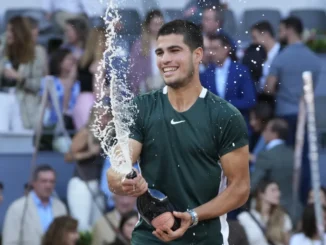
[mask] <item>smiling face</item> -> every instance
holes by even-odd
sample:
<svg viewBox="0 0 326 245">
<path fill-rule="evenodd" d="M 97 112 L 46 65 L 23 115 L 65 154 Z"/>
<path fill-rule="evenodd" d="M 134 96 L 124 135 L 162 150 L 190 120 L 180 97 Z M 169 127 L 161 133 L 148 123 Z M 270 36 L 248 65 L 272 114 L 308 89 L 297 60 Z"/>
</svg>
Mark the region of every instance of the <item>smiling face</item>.
<svg viewBox="0 0 326 245">
<path fill-rule="evenodd" d="M 185 44 L 183 35 L 175 34 L 169 34 L 169 35 L 158 36 L 157 42 L 156 57 L 157 65 L 164 80 L 166 85 L 175 88 L 183 87 L 188 85 L 193 79 L 196 74 L 198 75 L 198 69 L 199 63 L 203 57 L 203 48 L 198 48 L 193 51 L 191 51 L 190 47 L 186 44 Z"/>
</svg>

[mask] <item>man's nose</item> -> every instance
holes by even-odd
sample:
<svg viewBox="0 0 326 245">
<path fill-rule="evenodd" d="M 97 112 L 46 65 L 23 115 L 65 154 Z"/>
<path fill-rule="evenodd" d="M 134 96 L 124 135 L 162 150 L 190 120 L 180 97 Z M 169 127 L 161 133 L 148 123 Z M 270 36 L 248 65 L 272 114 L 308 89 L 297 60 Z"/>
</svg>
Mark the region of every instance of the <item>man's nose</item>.
<svg viewBox="0 0 326 245">
<path fill-rule="evenodd" d="M 163 64 L 167 64 L 167 63 L 171 62 L 171 55 L 168 53 L 164 53 L 161 59 L 161 60 Z"/>
</svg>

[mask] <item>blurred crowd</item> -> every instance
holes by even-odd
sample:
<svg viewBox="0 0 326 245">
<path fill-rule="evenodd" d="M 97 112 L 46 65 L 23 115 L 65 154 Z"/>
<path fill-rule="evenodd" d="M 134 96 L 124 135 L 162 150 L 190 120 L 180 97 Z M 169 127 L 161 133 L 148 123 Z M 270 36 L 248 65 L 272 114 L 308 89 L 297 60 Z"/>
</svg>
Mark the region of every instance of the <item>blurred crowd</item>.
<svg viewBox="0 0 326 245">
<path fill-rule="evenodd" d="M 58 124 L 62 121 L 72 140 L 69 153 L 65 154 L 65 161 L 75 165 L 75 171 L 67 186 L 67 203 L 63 203 L 54 193 L 57 174 L 49 165 L 38 165 L 34 172 L 30 188 L 23 197 L 13 202 L 7 210 L 2 233 L 3 245 L 15 244 L 32 245 L 43 244 L 74 245 L 80 238 L 80 232 L 91 232 L 93 245 L 114 244 L 129 244 L 132 230 L 139 218 L 135 208 L 135 198 L 114 195 L 108 188 L 105 174 L 110 165 L 110 159 L 103 157 L 99 140 L 93 135 L 92 126 L 97 114 L 102 114 L 101 125 L 106 125 L 112 118 L 110 112 L 93 107 L 99 98 L 107 106 L 110 102 L 108 86 L 112 67 L 102 67 L 101 62 L 107 58 L 104 54 L 106 47 L 106 32 L 104 23 L 100 21 L 95 25 L 89 21 L 92 16 L 86 5 L 87 1 L 81 1 L 84 5 L 74 5 L 75 1 L 49 1 L 45 3 L 47 10 L 46 18 L 53 20 L 62 32 L 62 38 L 50 40 L 45 46 L 38 43 L 39 28 L 41 24 L 31 15 L 21 15 L 12 17 L 7 24 L 5 33 L 0 37 L 0 99 L 1 109 L 0 132 L 35 134 L 40 122 L 44 132 L 41 139 L 41 150 L 52 150 Z M 251 43 L 243 49 L 235 39 L 223 29 L 226 6 L 218 1 L 189 1 L 181 17 L 198 22 L 204 35 L 204 56 L 200 69 L 200 78 L 203 86 L 239 109 L 247 123 L 250 140 L 250 166 L 252 195 L 246 206 L 228 214 L 230 229 L 230 244 L 235 245 L 291 245 L 320 244 L 316 224 L 311 186 L 307 141 L 305 136 L 302 158 L 302 168 L 298 199 L 293 201 L 294 150 L 300 102 L 303 94 L 302 73 L 307 70 L 312 72 L 315 82 L 321 74 L 321 59 L 302 42 L 304 27 L 300 18 L 290 17 L 282 19 L 276 31 L 268 21 L 257 21 L 248 32 L 251 36 Z M 122 37 L 126 23 L 122 21 L 116 22 L 113 27 L 117 35 L 114 45 L 118 48 L 118 58 L 111 66 L 121 71 L 128 71 L 125 78 L 133 94 L 145 93 L 165 86 L 155 61 L 155 40 L 159 29 L 167 20 L 161 10 L 153 9 L 145 14 L 141 28 L 141 34 L 132 40 Z M 326 206 L 326 191 L 321 187 L 320 194 L 324 210 Z M 0 203 L 4 186 L 0 183 Z M 106 96 L 98 96 L 102 91 Z"/>
</svg>

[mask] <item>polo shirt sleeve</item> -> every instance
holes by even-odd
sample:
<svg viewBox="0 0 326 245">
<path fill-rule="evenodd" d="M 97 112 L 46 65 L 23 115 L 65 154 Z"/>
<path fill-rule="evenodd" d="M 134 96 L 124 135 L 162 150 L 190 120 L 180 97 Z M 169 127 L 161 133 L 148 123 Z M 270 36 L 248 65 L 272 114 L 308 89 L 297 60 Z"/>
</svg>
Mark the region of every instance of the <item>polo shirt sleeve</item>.
<svg viewBox="0 0 326 245">
<path fill-rule="evenodd" d="M 241 113 L 235 108 L 231 105 L 228 105 L 229 108 L 223 116 L 223 118 L 227 118 L 227 120 L 224 120 L 217 124 L 221 127 L 219 127 L 218 148 L 219 148 L 218 152 L 220 159 L 224 155 L 235 150 L 244 146 L 248 145 L 248 129 L 244 119 Z"/>
<path fill-rule="evenodd" d="M 282 64 L 281 60 L 280 60 L 279 56 L 277 56 L 272 63 L 270 68 L 269 70 L 269 74 L 267 75 L 272 76 L 279 77 L 281 72 Z"/>
</svg>

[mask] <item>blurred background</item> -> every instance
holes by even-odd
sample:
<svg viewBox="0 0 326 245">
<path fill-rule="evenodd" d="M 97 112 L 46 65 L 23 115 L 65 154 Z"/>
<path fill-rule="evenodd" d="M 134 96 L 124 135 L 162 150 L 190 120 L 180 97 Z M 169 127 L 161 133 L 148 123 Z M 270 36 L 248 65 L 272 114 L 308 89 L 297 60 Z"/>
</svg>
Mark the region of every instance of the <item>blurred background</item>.
<svg viewBox="0 0 326 245">
<path fill-rule="evenodd" d="M 110 159 L 104 157 L 99 143 L 92 130 L 92 125 L 99 114 L 104 115 L 97 120 L 102 128 L 113 118 L 110 112 L 100 108 L 94 108 L 94 103 L 99 101 L 106 106 L 110 105 L 108 85 L 110 81 L 110 72 L 114 67 L 122 78 L 126 72 L 126 81 L 135 95 L 162 88 L 164 84 L 155 63 L 155 37 L 160 27 L 166 22 L 176 19 L 186 19 L 201 26 L 204 37 L 204 58 L 199 70 L 202 85 L 238 108 L 246 121 L 250 138 L 250 164 L 252 193 L 249 201 L 245 206 L 228 214 L 230 229 L 230 244 L 253 245 L 278 244 L 289 245 L 321 244 L 316 222 L 315 196 L 320 195 L 322 211 L 326 206 L 326 94 L 326 4 L 325 0 L 271 1 L 247 0 L 127 0 L 123 1 L 113 0 L 122 19 L 112 27 L 118 35 L 113 44 L 118 48 L 112 67 L 99 67 L 106 47 L 105 26 L 103 19 L 107 2 L 95 0 L 1 0 L 0 16 L 0 230 L 2 234 L 2 244 L 24 244 L 28 245 L 49 244 L 128 244 L 133 226 L 137 221 L 134 198 L 117 196 L 111 193 L 107 187 L 105 173 L 110 166 Z M 309 144 L 304 105 L 302 74 L 305 70 L 312 73 L 317 137 L 316 141 L 319 157 L 317 162 L 312 163 L 309 158 Z M 315 182 L 311 177 L 311 163 L 318 167 L 316 174 L 320 181 Z M 99 80 L 105 81 L 104 96 L 99 97 Z M 314 182 L 318 188 L 319 192 L 311 190 Z M 35 146 L 40 142 L 35 161 Z M 101 71 L 100 80 L 96 79 L 97 71 Z"/>
</svg>

